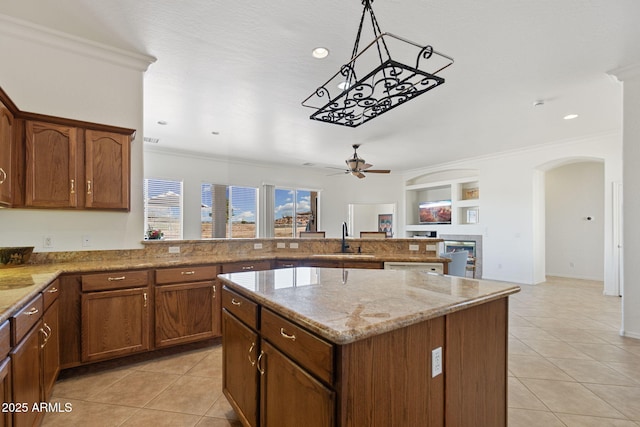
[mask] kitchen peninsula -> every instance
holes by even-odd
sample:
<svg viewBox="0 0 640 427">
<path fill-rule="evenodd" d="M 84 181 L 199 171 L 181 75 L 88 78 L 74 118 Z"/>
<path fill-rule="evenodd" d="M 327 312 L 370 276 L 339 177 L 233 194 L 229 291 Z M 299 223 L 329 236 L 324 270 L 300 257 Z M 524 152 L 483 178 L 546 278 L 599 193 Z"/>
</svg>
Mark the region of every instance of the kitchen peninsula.
<svg viewBox="0 0 640 427">
<path fill-rule="evenodd" d="M 506 426 L 507 406 L 507 342 L 508 296 L 519 291 L 519 287 L 510 284 L 445 276 L 419 271 L 357 270 L 299 267 L 289 269 L 224 274 L 218 277 L 223 283 L 223 390 L 244 424 L 248 426 L 294 425 L 317 426 L 414 426 L 471 425 Z"/>
</svg>

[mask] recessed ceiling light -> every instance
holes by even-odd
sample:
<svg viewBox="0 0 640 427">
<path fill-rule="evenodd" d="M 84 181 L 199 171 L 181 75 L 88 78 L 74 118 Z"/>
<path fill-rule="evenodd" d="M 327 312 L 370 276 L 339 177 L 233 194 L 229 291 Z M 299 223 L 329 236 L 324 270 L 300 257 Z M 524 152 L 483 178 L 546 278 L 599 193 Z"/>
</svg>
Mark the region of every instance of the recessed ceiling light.
<svg viewBox="0 0 640 427">
<path fill-rule="evenodd" d="M 318 47 L 314 49 L 313 48 L 312 55 L 314 58 L 321 59 L 326 58 L 329 54 L 329 50 L 326 48 L 322 47 Z"/>
<path fill-rule="evenodd" d="M 571 114 L 564 116 L 564 119 L 567 120 L 571 120 L 576 118 L 579 116 L 576 114 Z"/>
<path fill-rule="evenodd" d="M 157 124 L 162 125 L 167 125 L 168 123 L 167 121 L 161 120 L 157 122 Z"/>
<path fill-rule="evenodd" d="M 221 133 L 218 131 L 212 131 L 211 134 L 214 135 L 218 135 Z"/>
<path fill-rule="evenodd" d="M 544 101 L 542 100 L 537 100 L 533 102 L 533 106 L 535 107 L 542 106 L 544 105 Z"/>
</svg>

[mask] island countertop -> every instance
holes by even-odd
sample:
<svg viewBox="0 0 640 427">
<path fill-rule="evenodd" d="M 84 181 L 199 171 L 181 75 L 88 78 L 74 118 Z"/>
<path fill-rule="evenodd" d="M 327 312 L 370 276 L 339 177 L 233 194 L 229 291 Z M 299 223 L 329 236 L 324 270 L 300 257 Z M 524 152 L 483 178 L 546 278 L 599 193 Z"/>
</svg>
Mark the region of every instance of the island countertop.
<svg viewBox="0 0 640 427">
<path fill-rule="evenodd" d="M 298 267 L 286 269 L 222 274 L 218 276 L 227 287 L 288 318 L 335 344 L 345 344 L 393 330 L 507 296 L 520 291 L 519 286 L 508 283 L 441 275 L 413 270 L 374 270 Z"/>
</svg>

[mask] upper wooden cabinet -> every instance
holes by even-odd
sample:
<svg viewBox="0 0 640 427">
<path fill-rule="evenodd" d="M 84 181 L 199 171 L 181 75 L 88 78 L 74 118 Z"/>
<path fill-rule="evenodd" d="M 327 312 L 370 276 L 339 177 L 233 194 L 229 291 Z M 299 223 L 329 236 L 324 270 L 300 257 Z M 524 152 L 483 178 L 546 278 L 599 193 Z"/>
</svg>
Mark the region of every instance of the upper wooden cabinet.
<svg viewBox="0 0 640 427">
<path fill-rule="evenodd" d="M 0 206 L 22 208 L 130 210 L 130 146 L 135 130 L 20 111 L 0 87 Z"/>
<path fill-rule="evenodd" d="M 32 207 L 65 208 L 72 208 L 77 206 L 78 194 L 77 137 L 78 130 L 74 127 L 62 126 L 48 123 L 27 121 L 26 126 L 26 180 L 25 205 Z"/>
<path fill-rule="evenodd" d="M 12 203 L 12 181 L 13 137 L 13 127 L 14 117 L 5 105 L 0 100 L 0 206 L 10 206 Z"/>
<path fill-rule="evenodd" d="M 27 121 L 25 126 L 26 156 L 26 178 L 25 205 L 29 207 L 115 209 L 128 210 L 130 205 L 129 201 L 130 169 L 130 138 L 126 135 L 100 131 L 88 130 L 42 122 Z"/>
<path fill-rule="evenodd" d="M 120 134 L 87 130 L 85 134 L 86 196 L 86 207 L 104 209 L 129 209 L 130 159 L 130 141 L 128 136 Z"/>
</svg>

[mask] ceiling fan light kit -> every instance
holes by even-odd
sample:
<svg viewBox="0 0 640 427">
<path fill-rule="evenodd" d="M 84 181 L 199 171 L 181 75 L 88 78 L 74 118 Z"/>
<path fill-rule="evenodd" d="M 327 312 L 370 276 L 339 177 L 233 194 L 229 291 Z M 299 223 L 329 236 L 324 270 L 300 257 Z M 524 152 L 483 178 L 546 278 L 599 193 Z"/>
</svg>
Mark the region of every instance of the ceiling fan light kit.
<svg viewBox="0 0 640 427">
<path fill-rule="evenodd" d="M 345 160 L 347 168 L 344 172 L 346 174 L 350 174 L 357 177 L 361 179 L 366 177 L 365 173 L 377 173 L 386 174 L 390 173 L 390 170 L 375 169 L 370 169 L 373 165 L 368 163 L 362 158 L 358 156 L 357 151 L 360 145 L 358 144 L 353 144 L 352 146 L 354 150 L 352 157 Z"/>
<path fill-rule="evenodd" d="M 303 106 L 316 109 L 309 119 L 351 127 L 356 127 L 444 83 L 444 78 L 436 75 L 454 63 L 453 58 L 436 51 L 429 45 L 421 45 L 390 33 L 382 33 L 371 6 L 372 0 L 362 0 L 364 6 L 350 61 L 343 65 L 340 70 L 302 102 Z M 368 13 L 370 17 L 375 39 L 358 53 L 359 44 L 364 22 Z M 393 43 L 397 48 L 396 53 L 400 52 L 406 63 L 392 59 L 389 48 Z"/>
</svg>

